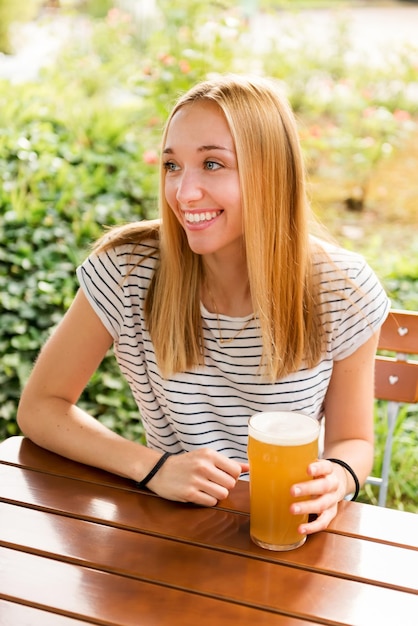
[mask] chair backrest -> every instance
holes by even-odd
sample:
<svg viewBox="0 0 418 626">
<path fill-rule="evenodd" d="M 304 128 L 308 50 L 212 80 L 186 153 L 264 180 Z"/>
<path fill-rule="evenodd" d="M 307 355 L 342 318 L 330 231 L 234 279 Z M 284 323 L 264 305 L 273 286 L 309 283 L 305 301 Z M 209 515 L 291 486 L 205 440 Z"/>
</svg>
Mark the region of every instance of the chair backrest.
<svg viewBox="0 0 418 626">
<path fill-rule="evenodd" d="M 418 355 L 418 312 L 392 309 L 391 310 L 381 329 L 378 349 L 387 350 L 391 350 L 400 353 L 414 354 Z"/>
<path fill-rule="evenodd" d="M 375 398 L 388 401 L 387 419 L 388 423 L 388 428 L 384 452 L 381 477 L 369 477 L 366 482 L 379 486 L 379 497 L 378 504 L 385 507 L 387 497 L 392 451 L 394 430 L 401 403 L 413 403 L 418 402 L 418 358 L 410 358 L 411 355 L 418 356 L 418 312 L 414 312 L 392 309 L 382 327 L 377 351 L 385 351 L 392 352 L 391 356 L 376 355 L 375 366 Z"/>
<path fill-rule="evenodd" d="M 385 356 L 377 355 L 375 365 L 375 398 L 399 402 L 413 403 L 418 401 L 418 360 L 408 359 L 408 355 L 418 355 L 418 312 L 403 311 L 392 309 L 382 327 L 378 347 L 379 351 L 389 351 L 395 354 L 391 356 Z"/>
</svg>

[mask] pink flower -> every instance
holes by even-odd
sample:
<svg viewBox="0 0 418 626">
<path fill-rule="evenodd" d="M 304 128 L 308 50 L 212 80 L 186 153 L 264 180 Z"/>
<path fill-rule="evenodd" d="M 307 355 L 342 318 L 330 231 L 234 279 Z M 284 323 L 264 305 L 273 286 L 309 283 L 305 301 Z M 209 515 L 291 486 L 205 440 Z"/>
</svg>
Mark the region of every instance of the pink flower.
<svg viewBox="0 0 418 626">
<path fill-rule="evenodd" d="M 408 112 L 404 110 L 399 110 L 399 109 L 394 111 L 393 116 L 397 121 L 406 121 L 410 120 L 411 116 L 410 116 L 409 112 Z"/>
<path fill-rule="evenodd" d="M 157 151 L 153 150 L 148 150 L 143 153 L 143 158 L 144 162 L 148 164 L 153 165 L 157 164 L 159 161 L 159 159 Z"/>
<path fill-rule="evenodd" d="M 129 14 L 122 11 L 117 8 L 111 8 L 108 12 L 106 19 L 109 25 L 113 25 L 115 26 L 123 22 L 127 23 L 131 21 L 131 18 Z"/>
<path fill-rule="evenodd" d="M 166 53 L 160 53 L 157 58 L 163 65 L 169 66 L 173 65 L 175 61 L 174 57 Z"/>
<path fill-rule="evenodd" d="M 153 117 L 152 117 L 148 120 L 147 125 L 149 127 L 154 127 L 161 123 L 161 121 L 159 117 L 155 116 Z"/>
<path fill-rule="evenodd" d="M 365 118 L 369 118 L 374 116 L 376 112 L 376 108 L 372 107 L 369 107 L 363 110 L 363 117 Z"/>
<path fill-rule="evenodd" d="M 179 67 L 181 72 L 185 74 L 189 73 L 191 71 L 191 67 L 188 61 L 183 59 L 179 61 Z"/>
<path fill-rule="evenodd" d="M 114 23 L 118 21 L 119 15 L 119 10 L 116 8 L 111 8 L 108 12 L 107 17 L 107 21 L 110 23 Z"/>
<path fill-rule="evenodd" d="M 312 137 L 320 137 L 322 134 L 322 130 L 320 126 L 318 125 L 314 125 L 309 128 L 309 132 Z"/>
</svg>

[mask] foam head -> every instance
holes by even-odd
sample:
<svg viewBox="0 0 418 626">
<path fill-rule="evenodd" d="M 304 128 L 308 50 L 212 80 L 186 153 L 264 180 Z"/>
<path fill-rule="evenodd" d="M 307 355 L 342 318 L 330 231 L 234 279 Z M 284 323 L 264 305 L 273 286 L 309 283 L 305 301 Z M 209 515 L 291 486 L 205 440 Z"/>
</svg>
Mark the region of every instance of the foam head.
<svg viewBox="0 0 418 626">
<path fill-rule="evenodd" d="M 286 446 L 307 444 L 318 438 L 319 432 L 319 422 L 313 418 L 304 414 L 295 412 L 265 412 L 253 415 L 249 420 L 249 436 L 259 441 L 270 444 Z"/>
</svg>

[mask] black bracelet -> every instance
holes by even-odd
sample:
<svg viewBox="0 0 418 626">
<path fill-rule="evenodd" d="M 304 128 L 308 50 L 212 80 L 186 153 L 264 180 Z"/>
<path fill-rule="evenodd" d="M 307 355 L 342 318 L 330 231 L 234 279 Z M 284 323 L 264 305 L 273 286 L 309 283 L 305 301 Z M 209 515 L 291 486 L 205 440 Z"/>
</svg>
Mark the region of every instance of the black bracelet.
<svg viewBox="0 0 418 626">
<path fill-rule="evenodd" d="M 356 474 L 349 464 L 348 464 L 344 461 L 340 459 L 334 458 L 329 458 L 325 460 L 335 463 L 341 466 L 347 470 L 351 475 L 355 484 L 355 491 L 353 496 L 351 499 L 353 502 L 358 497 L 360 489 L 360 484 L 358 478 Z"/>
<path fill-rule="evenodd" d="M 144 488 L 147 484 L 154 476 L 166 461 L 171 455 L 169 452 L 165 452 L 159 459 L 148 474 L 146 475 L 144 479 L 139 482 L 137 482 L 137 486 L 140 488 Z"/>
</svg>

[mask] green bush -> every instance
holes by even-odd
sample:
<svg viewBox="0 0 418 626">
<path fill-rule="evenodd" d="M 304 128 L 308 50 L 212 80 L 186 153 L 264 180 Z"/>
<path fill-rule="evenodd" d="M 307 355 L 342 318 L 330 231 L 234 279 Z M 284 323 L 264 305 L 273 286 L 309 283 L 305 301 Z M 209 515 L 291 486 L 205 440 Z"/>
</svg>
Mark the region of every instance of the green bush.
<svg viewBox="0 0 418 626">
<path fill-rule="evenodd" d="M 417 446 L 412 443 L 416 439 L 418 412 L 412 406 L 404 405 L 400 411 L 395 425 L 387 502 L 387 506 L 411 512 L 418 512 L 418 505 L 416 488 L 418 479 L 418 455 Z M 372 476 L 381 476 L 383 460 L 383 453 L 388 429 L 387 418 L 387 403 L 379 400 L 375 405 L 375 456 Z M 366 484 L 361 491 L 359 500 L 363 502 L 377 504 L 379 492 L 379 488 L 370 484 Z"/>
<path fill-rule="evenodd" d="M 104 225 L 111 225 L 150 216 L 154 208 L 155 165 L 144 163 L 145 145 L 142 139 L 140 110 L 124 107 L 116 110 L 91 99 L 78 106 L 74 97 L 45 91 L 38 85 L 23 85 L 14 88 L 12 96 L 4 88 L 0 103 L 0 168 L 3 180 L 0 190 L 0 305 L 2 310 L 0 332 L 0 439 L 17 432 L 15 417 L 19 394 L 39 349 L 70 303 L 77 287 L 75 269 L 87 253 L 89 246 L 102 232 Z M 101 416 L 117 430 L 122 431 L 130 419 L 137 424 L 137 412 L 126 384 L 122 381 L 112 358 L 107 358 L 83 395 L 81 403 L 96 416 Z"/>
</svg>

